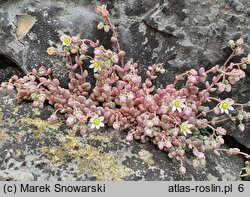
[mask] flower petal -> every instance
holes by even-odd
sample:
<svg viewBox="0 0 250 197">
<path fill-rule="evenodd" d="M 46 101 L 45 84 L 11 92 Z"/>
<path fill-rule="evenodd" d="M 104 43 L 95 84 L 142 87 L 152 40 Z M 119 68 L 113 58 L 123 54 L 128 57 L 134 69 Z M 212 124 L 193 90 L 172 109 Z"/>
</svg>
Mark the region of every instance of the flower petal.
<svg viewBox="0 0 250 197">
<path fill-rule="evenodd" d="M 193 133 L 189 130 L 187 130 L 186 133 L 191 134 Z"/>
<path fill-rule="evenodd" d="M 233 105 L 234 103 L 235 102 L 231 99 L 228 100 L 229 105 Z"/>
<path fill-rule="evenodd" d="M 102 121 L 105 119 L 103 118 L 105 117 L 101 116 L 98 118 Z"/>
<path fill-rule="evenodd" d="M 182 103 L 180 107 L 183 108 L 187 107 L 186 106 L 186 105 Z"/>
<path fill-rule="evenodd" d="M 229 105 L 228 110 L 234 110 L 234 109 L 231 105 L 230 107 Z"/>
</svg>

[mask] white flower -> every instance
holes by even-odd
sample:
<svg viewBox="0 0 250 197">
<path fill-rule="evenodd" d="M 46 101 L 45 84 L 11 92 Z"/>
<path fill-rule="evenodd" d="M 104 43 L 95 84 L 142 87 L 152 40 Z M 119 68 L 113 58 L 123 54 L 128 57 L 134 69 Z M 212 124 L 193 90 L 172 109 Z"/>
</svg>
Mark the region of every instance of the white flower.
<svg viewBox="0 0 250 197">
<path fill-rule="evenodd" d="M 71 37 L 67 35 L 62 35 L 60 38 L 63 43 L 63 45 L 70 46 L 71 42 Z"/>
<path fill-rule="evenodd" d="M 193 125 L 191 124 L 187 124 L 190 122 L 187 121 L 185 122 L 183 122 L 180 127 L 182 133 L 186 136 L 188 134 L 192 134 L 191 130 L 189 129 L 193 127 Z"/>
<path fill-rule="evenodd" d="M 94 68 L 94 72 L 97 72 L 101 70 L 102 68 L 101 69 L 102 65 L 100 62 L 101 61 L 96 60 L 92 60 L 89 62 L 93 63 L 88 67 L 90 68 Z"/>
<path fill-rule="evenodd" d="M 171 102 L 172 109 L 172 113 L 173 112 L 177 110 L 179 112 L 181 112 L 184 107 L 185 109 L 186 105 L 183 103 L 185 103 L 185 99 L 182 99 L 179 95 L 176 99 Z"/>
<path fill-rule="evenodd" d="M 93 128 L 99 129 L 100 127 L 104 127 L 104 122 L 103 124 L 104 117 L 102 116 L 99 117 L 98 115 L 94 115 L 90 120 L 91 125 L 90 126 L 91 129 L 95 129 Z"/>
<path fill-rule="evenodd" d="M 235 109 L 231 106 L 235 103 L 234 102 L 232 99 L 227 98 L 227 99 L 220 102 L 219 107 L 221 111 L 221 113 L 225 113 L 224 112 L 227 114 L 229 114 L 229 110 L 233 110 Z"/>
</svg>

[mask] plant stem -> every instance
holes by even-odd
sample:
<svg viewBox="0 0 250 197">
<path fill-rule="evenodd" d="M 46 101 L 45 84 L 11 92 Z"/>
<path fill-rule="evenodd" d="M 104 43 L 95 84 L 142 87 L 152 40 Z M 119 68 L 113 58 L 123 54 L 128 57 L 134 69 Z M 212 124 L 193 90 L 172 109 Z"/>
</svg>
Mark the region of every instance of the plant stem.
<svg viewBox="0 0 250 197">
<path fill-rule="evenodd" d="M 109 17 L 107 17 L 103 18 L 107 21 L 110 26 L 111 30 L 113 34 L 113 38 L 114 36 L 117 40 L 116 44 L 117 52 L 119 53 L 121 50 L 119 41 L 118 36 L 117 30 L 115 26 L 113 24 Z M 124 60 L 122 56 L 121 60 L 121 64 L 123 68 L 124 66 Z"/>
</svg>

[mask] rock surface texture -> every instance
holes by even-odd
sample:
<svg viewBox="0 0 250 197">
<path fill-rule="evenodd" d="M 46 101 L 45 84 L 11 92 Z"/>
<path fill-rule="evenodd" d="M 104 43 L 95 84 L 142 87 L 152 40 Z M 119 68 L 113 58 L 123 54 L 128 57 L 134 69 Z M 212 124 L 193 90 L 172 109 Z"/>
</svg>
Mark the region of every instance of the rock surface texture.
<svg viewBox="0 0 250 197">
<path fill-rule="evenodd" d="M 62 80 L 66 74 L 63 64 L 59 56 L 48 56 L 46 51 L 49 46 L 56 46 L 59 41 L 59 36 L 62 32 L 72 35 L 79 34 L 83 37 L 100 40 L 107 47 L 111 46 L 109 36 L 96 29 L 99 18 L 94 11 L 94 6 L 106 3 L 111 11 L 115 23 L 119 30 L 122 48 L 126 51 L 127 61 L 131 58 L 140 65 L 140 72 L 144 73 L 145 69 L 153 63 L 163 63 L 168 72 L 157 80 L 156 85 L 160 87 L 172 82 L 175 74 L 191 68 L 207 67 L 223 63 L 229 52 L 226 47 L 227 40 L 243 37 L 246 44 L 246 53 L 250 53 L 250 7 L 250 0 L 200 0 L 126 0 L 104 1 L 92 1 L 88 0 L 80 1 L 61 0 L 56 2 L 51 0 L 35 1 L 27 0 L 0 0 L 0 58 L 7 57 L 20 67 L 14 69 L 8 61 L 0 61 L 0 82 L 7 79 L 8 75 L 3 73 L 20 73 L 20 68 L 24 73 L 43 64 L 52 68 L 55 76 L 60 76 Z M 46 121 L 52 110 L 48 107 L 36 115 L 29 103 L 16 103 L 13 95 L 9 96 L 0 93 L 0 167 L 1 165 L 0 180 L 142 180 L 239 180 L 240 169 L 243 165 L 243 158 L 237 156 L 231 157 L 224 155 L 220 157 L 213 155 L 208 156 L 206 169 L 194 171 L 191 166 L 187 163 L 187 175 L 183 177 L 179 176 L 177 165 L 167 158 L 166 153 L 161 152 L 153 146 L 135 142 L 129 146 L 125 141 L 125 133 L 108 130 L 90 134 L 83 137 L 73 135 L 63 124 L 49 125 Z M 231 96 L 238 102 L 247 102 L 250 97 L 249 85 L 250 81 L 250 69 L 246 71 L 247 77 L 235 87 Z M 248 124 L 244 133 L 240 133 L 234 123 L 228 123 L 227 127 L 230 135 L 249 152 L 250 146 L 250 125 Z M 227 99 L 229 95 L 221 95 Z M 228 144 L 233 145 L 230 139 Z"/>
</svg>

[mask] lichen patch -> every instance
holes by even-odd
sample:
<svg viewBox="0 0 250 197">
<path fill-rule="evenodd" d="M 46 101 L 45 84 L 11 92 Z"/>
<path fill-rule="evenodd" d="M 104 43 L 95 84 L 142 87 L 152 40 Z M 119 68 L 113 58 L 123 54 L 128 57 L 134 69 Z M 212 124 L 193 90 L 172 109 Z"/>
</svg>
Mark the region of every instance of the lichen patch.
<svg viewBox="0 0 250 197">
<path fill-rule="evenodd" d="M 11 137 L 7 134 L 6 133 L 4 130 L 0 130 L 0 147 L 2 147 L 7 141 L 11 140 Z"/>
<path fill-rule="evenodd" d="M 153 154 L 148 151 L 144 150 L 141 150 L 138 154 L 141 159 L 146 163 L 150 165 L 154 164 L 153 155 Z"/>
<path fill-rule="evenodd" d="M 59 165 L 66 163 L 69 158 L 77 161 L 78 174 L 88 173 L 95 177 L 99 180 L 105 181 L 112 180 L 121 180 L 133 173 L 132 169 L 126 167 L 119 162 L 119 158 L 117 158 L 111 154 L 99 150 L 99 149 L 88 144 L 82 144 L 79 139 L 80 138 L 75 137 L 74 132 L 70 131 L 65 138 L 65 143 L 63 143 L 59 146 L 50 148 L 51 147 L 43 147 L 41 150 L 42 153 L 46 155 L 52 160 L 54 164 Z"/>
<path fill-rule="evenodd" d="M 47 122 L 49 121 L 43 120 L 40 118 L 33 118 L 35 119 L 29 118 L 22 118 L 21 121 L 22 124 L 30 125 L 34 125 L 35 126 L 41 131 L 46 131 L 47 129 L 48 128 L 54 130 L 58 129 L 60 125 L 60 123 L 52 123 L 54 124 Z"/>
</svg>

